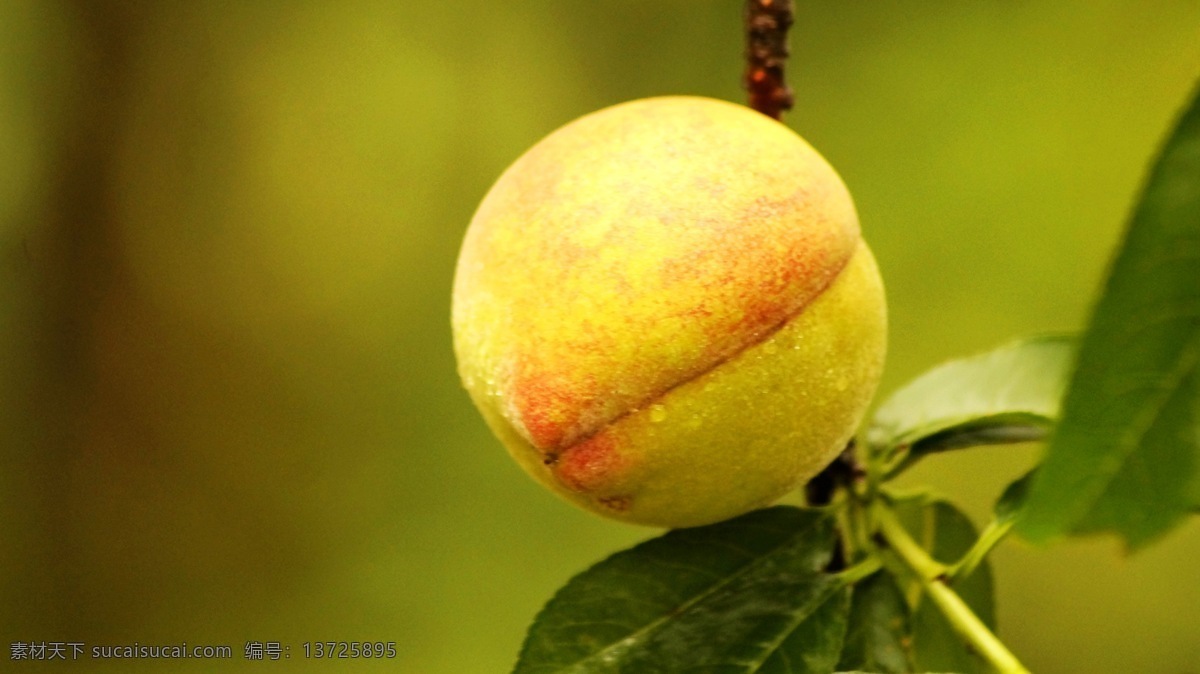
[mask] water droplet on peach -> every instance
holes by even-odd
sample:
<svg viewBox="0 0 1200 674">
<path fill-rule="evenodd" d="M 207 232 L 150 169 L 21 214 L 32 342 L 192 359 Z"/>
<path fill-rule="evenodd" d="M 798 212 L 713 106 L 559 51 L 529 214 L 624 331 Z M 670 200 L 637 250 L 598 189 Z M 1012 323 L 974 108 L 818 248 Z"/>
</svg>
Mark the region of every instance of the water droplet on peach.
<svg viewBox="0 0 1200 674">
<path fill-rule="evenodd" d="M 650 407 L 650 420 L 656 424 L 665 420 L 667 416 L 667 411 L 664 405 L 660 404 L 655 404 Z"/>
</svg>

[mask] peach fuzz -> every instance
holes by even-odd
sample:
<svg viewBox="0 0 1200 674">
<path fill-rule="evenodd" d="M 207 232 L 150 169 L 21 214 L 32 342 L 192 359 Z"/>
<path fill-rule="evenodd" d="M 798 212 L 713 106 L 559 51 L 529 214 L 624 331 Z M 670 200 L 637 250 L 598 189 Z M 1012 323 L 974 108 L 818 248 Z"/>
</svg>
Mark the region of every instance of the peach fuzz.
<svg viewBox="0 0 1200 674">
<path fill-rule="evenodd" d="M 882 282 L 860 231 L 851 197 L 833 169 L 798 135 L 774 120 L 741 106 L 705 98 L 663 97 L 625 103 L 582 117 L 544 138 L 503 173 L 476 211 L 463 242 L 454 283 L 452 318 L 455 346 L 463 383 L 488 424 L 524 469 L 558 494 L 590 510 L 629 522 L 670 527 L 712 523 L 773 502 L 820 471 L 853 436 L 878 383 L 886 345 L 886 314 Z"/>
</svg>

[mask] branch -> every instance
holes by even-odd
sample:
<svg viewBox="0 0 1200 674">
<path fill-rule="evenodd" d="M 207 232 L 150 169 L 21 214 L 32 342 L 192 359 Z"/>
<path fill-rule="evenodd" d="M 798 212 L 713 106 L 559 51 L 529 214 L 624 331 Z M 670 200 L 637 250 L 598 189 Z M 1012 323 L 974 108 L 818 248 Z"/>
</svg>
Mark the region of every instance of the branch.
<svg viewBox="0 0 1200 674">
<path fill-rule="evenodd" d="M 997 671 L 1003 674 L 1030 674 L 1028 670 L 988 628 L 974 613 L 968 605 L 945 583 L 946 567 L 934 560 L 916 543 L 891 511 L 885 507 L 878 507 L 875 512 L 881 535 L 889 546 L 913 572 L 918 578 L 925 592 L 962 638 Z"/>
<path fill-rule="evenodd" d="M 784 65 L 789 54 L 787 43 L 787 32 L 793 22 L 793 0 L 747 0 L 745 13 L 747 66 L 744 77 L 744 86 L 748 92 L 749 106 L 777 120 L 781 118 L 783 111 L 792 109 L 794 101 L 793 91 L 785 84 Z"/>
</svg>

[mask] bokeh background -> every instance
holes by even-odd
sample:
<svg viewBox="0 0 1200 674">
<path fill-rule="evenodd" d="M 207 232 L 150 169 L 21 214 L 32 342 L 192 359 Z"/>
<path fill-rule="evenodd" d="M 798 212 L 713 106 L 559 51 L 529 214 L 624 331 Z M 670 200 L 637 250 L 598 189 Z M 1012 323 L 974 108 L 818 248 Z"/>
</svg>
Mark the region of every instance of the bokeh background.
<svg viewBox="0 0 1200 674">
<path fill-rule="evenodd" d="M 0 557 L 0 671 L 41 671 L 48 666 L 7 660 L 13 641 L 228 644 L 232 662 L 73 662 L 69 671 L 392 671 L 418 674 L 507 672 L 537 608 L 569 577 L 609 553 L 657 533 L 595 518 L 559 502 L 522 474 L 487 431 L 457 381 L 449 334 L 449 294 L 457 246 L 475 205 L 505 166 L 541 136 L 580 114 L 627 99 L 675 92 L 741 100 L 741 0 L 452 2 L 397 0 L 160 3 L 105 0 L 5 0 L 0 5 Z M 1081 327 L 1148 161 L 1200 73 L 1200 4 L 1197 0 L 1012 2 L 899 1 L 886 3 L 799 2 L 790 76 L 799 104 L 786 120 L 824 153 L 850 185 L 889 287 L 892 347 L 883 394 L 947 357 L 978 351 L 1021 335 Z M 1104 538 L 1037 548 L 1008 542 L 994 555 L 1002 635 L 1036 672 L 1200 673 L 1200 524 L 1192 523 L 1135 557 Z M 980 519 L 1001 487 L 1028 467 L 1039 448 L 1025 445 L 930 461 L 906 480 L 957 496 Z M 300 644 L 310 640 L 395 641 L 398 657 L 383 664 L 304 661 Z M 246 663 L 241 656 L 246 641 L 277 641 L 292 647 L 287 663 Z"/>
</svg>

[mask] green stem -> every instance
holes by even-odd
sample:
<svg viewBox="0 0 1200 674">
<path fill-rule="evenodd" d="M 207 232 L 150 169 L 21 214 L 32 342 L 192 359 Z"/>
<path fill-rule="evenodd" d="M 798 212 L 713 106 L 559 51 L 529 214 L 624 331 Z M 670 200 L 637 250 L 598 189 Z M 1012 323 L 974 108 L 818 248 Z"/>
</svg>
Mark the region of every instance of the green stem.
<svg viewBox="0 0 1200 674">
<path fill-rule="evenodd" d="M 901 459 L 893 463 L 887 465 L 882 471 L 883 477 L 883 481 L 888 482 L 893 480 L 903 473 L 917 465 L 924 457 L 924 455 L 915 455 L 907 452 Z"/>
<path fill-rule="evenodd" d="M 876 572 L 882 567 L 882 563 L 878 556 L 871 556 L 856 564 L 840 572 L 838 575 L 851 585 L 856 583 Z"/>
<path fill-rule="evenodd" d="M 960 636 L 1001 674 L 1029 674 L 1029 671 L 974 613 L 966 603 L 945 582 L 947 567 L 933 559 L 917 544 L 889 508 L 881 505 L 875 509 L 876 519 L 880 532 L 889 546 L 918 577 L 924 590 Z"/>
<path fill-rule="evenodd" d="M 948 578 L 955 579 L 971 575 L 996 545 L 1005 538 L 1015 524 L 1015 519 L 1008 519 L 1003 521 L 994 520 L 988 524 L 975 543 L 960 560 L 949 568 L 946 574 Z"/>
<path fill-rule="evenodd" d="M 851 490 L 847 490 L 847 498 L 845 511 L 849 540 L 852 546 L 852 552 L 856 553 L 870 549 L 870 530 L 863 501 L 855 494 Z"/>
</svg>

